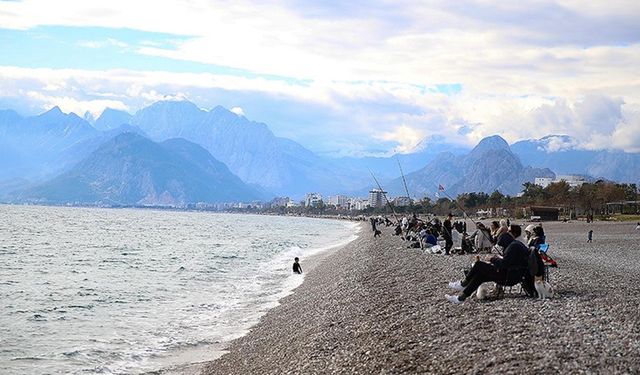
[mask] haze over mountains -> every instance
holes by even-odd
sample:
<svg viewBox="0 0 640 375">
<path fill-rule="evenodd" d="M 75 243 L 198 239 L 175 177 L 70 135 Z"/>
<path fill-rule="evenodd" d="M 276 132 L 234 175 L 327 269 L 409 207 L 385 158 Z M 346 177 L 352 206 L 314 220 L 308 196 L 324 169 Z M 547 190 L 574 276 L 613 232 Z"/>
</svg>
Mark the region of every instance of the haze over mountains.
<svg viewBox="0 0 640 375">
<path fill-rule="evenodd" d="M 449 195 L 470 191 L 500 191 L 506 194 L 517 194 L 524 183 L 538 177 L 552 177 L 556 174 L 580 174 L 617 181 L 637 183 L 640 179 L 640 154 L 611 151 L 590 151 L 575 149 L 576 142 L 566 136 L 553 136 L 517 142 L 510 146 L 499 136 L 487 137 L 471 150 L 449 144 L 441 137 L 426 138 L 414 153 L 388 157 L 338 158 L 321 157 L 294 141 L 274 135 L 266 124 L 252 121 L 219 106 L 207 111 L 188 101 L 161 101 L 142 109 L 133 115 L 109 108 L 92 124 L 74 114 L 64 114 L 56 107 L 38 116 L 23 117 L 10 110 L 0 110 L 0 194 L 5 193 L 5 200 L 56 202 L 73 201 L 144 205 L 148 204 L 179 205 L 186 203 L 204 202 L 266 200 L 275 195 L 299 198 L 308 192 L 362 194 L 374 186 L 369 169 L 381 180 L 385 188 L 395 195 L 405 195 L 398 164 L 402 166 L 411 195 L 417 197 L 435 192 L 438 184 L 446 185 Z"/>
<path fill-rule="evenodd" d="M 515 194 L 522 190 L 522 183 L 533 181 L 537 177 L 556 177 L 550 169 L 533 168 L 529 166 L 523 166 L 518 157 L 511 150 L 507 142 L 499 136 L 492 136 L 483 139 L 479 144 L 468 153 L 460 155 L 455 155 L 449 152 L 444 152 L 420 170 L 407 174 L 405 178 L 410 193 L 418 197 L 435 191 L 439 185 L 445 186 L 448 195 L 454 197 L 458 194 L 465 192 L 480 192 L 491 193 L 496 190 L 510 194 Z M 388 184 L 390 191 L 397 193 L 403 191 L 404 187 L 402 179 L 398 178 Z"/>
<path fill-rule="evenodd" d="M 121 134 L 106 142 L 70 170 L 52 180 L 20 193 L 17 198 L 22 201 L 53 203 L 73 202 L 118 205 L 148 205 L 181 206 L 194 202 L 221 202 L 258 200 L 264 198 L 259 192 L 243 183 L 239 178 L 231 173 L 225 165 L 216 160 L 205 150 L 199 146 L 183 139 L 171 139 L 158 144 L 138 134 L 129 132 Z"/>
</svg>

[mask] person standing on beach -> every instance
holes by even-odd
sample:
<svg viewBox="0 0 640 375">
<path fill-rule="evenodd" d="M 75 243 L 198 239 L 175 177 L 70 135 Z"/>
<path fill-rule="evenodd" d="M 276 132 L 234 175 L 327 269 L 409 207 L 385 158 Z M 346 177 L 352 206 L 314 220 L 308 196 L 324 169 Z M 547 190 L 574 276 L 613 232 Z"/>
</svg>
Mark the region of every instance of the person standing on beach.
<svg viewBox="0 0 640 375">
<path fill-rule="evenodd" d="M 453 216 L 450 212 L 447 217 L 443 223 L 443 232 L 442 234 L 445 241 L 445 254 L 448 255 L 450 254 L 450 251 L 453 246 L 453 241 L 452 234 L 453 226 L 451 220 Z"/>
<path fill-rule="evenodd" d="M 587 242 L 590 243 L 592 242 L 593 232 L 593 231 L 591 228 L 588 232 L 588 238 Z"/>
<path fill-rule="evenodd" d="M 297 274 L 302 274 L 302 268 L 300 264 L 299 263 L 299 258 L 297 257 L 294 258 L 293 268 L 293 272 Z"/>
</svg>

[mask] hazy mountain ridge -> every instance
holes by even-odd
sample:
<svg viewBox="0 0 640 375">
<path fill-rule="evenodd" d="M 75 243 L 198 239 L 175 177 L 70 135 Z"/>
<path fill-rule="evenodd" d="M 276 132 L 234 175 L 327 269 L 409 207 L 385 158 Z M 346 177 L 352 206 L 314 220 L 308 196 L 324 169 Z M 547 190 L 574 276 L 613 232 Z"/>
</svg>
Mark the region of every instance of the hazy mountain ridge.
<svg viewBox="0 0 640 375">
<path fill-rule="evenodd" d="M 464 192 L 484 192 L 489 194 L 496 190 L 506 194 L 514 195 L 521 191 L 523 182 L 532 182 L 535 177 L 556 177 L 550 169 L 540 169 L 523 166 L 518 157 L 511 151 L 507 142 L 501 136 L 492 136 L 482 139 L 479 144 L 468 153 L 463 155 L 455 155 L 451 153 L 441 153 L 431 162 L 421 169 L 405 176 L 408 189 L 412 197 L 420 197 L 426 195 L 433 197 L 439 185 L 444 186 L 447 194 L 453 197 Z M 402 178 L 391 181 L 388 185 L 389 192 L 401 195 L 406 195 Z"/>
<path fill-rule="evenodd" d="M 260 185 L 265 189 L 279 195 L 300 196 L 309 191 L 321 191 L 335 193 L 351 189 L 365 183 L 362 179 L 326 159 L 320 157 L 292 140 L 276 137 L 264 123 L 251 121 L 220 106 L 208 111 L 200 109 L 192 103 L 167 101 L 156 103 L 136 113 L 130 122 L 145 131 L 155 140 L 161 140 L 173 137 L 181 137 L 199 144 L 205 148 L 215 157 L 226 164 L 230 169 L 247 183 Z"/>
<path fill-rule="evenodd" d="M 384 179 L 392 179 L 397 177 L 400 173 L 399 163 L 405 174 L 417 171 L 433 160 L 443 152 L 448 152 L 456 155 L 460 155 L 468 152 L 470 148 L 449 143 L 440 136 L 432 136 L 426 138 L 419 142 L 411 153 L 397 153 L 390 156 L 341 157 L 333 160 L 342 166 L 348 168 L 357 173 L 370 170 L 374 173 L 377 178 Z"/>
<path fill-rule="evenodd" d="M 122 111 L 107 109 L 93 122 L 96 129 L 87 121 L 74 114 L 64 114 L 56 107 L 38 116 L 24 117 L 11 110 L 0 110 L 0 194 L 57 176 L 66 171 L 118 134 L 134 131 L 159 142 L 175 138 L 184 138 L 201 146 L 253 189 L 261 191 L 261 196 L 286 195 L 297 198 L 308 192 L 360 195 L 375 185 L 368 170 L 373 172 L 386 189 L 397 195 L 406 195 L 399 174 L 401 165 L 412 194 L 418 196 L 435 192 L 438 184 L 444 184 L 451 195 L 467 191 L 500 191 L 510 194 L 519 192 L 523 181 L 530 181 L 539 176 L 554 176 L 549 168 L 560 174 L 576 174 L 637 183 L 640 179 L 640 154 L 606 151 L 576 150 L 577 141 L 567 136 L 548 136 L 537 140 L 519 141 L 510 146 L 499 136 L 485 138 L 473 150 L 448 143 L 440 136 L 425 138 L 413 153 L 387 157 L 341 158 L 334 159 L 320 156 L 292 140 L 275 136 L 265 123 L 251 121 L 220 106 L 206 111 L 187 101 L 161 101 L 144 108 L 132 115 Z"/>
<path fill-rule="evenodd" d="M 94 121 L 93 126 L 98 130 L 104 131 L 117 128 L 125 124 L 130 124 L 131 122 L 132 115 L 124 111 L 117 110 L 109 108 L 106 108 L 99 117 Z"/>
<path fill-rule="evenodd" d="M 262 199 L 261 194 L 246 185 L 223 164 L 216 160 L 205 150 L 199 146 L 181 139 L 172 139 L 159 144 L 135 133 L 124 133 L 115 137 L 98 148 L 69 171 L 45 183 L 17 194 L 16 200 L 29 202 L 56 203 L 76 202 L 90 204 L 174 206 L 183 206 L 188 203 L 205 202 L 209 203 L 220 202 L 247 201 Z"/>
<path fill-rule="evenodd" d="M 37 116 L 23 117 L 12 111 L 2 111 L 0 118 L 0 145 L 2 160 L 2 168 L 0 168 L 0 180 L 6 180 L 15 178 L 40 179 L 55 175 L 71 163 L 75 162 L 74 157 L 74 150 L 83 142 L 99 135 L 97 131 L 86 121 L 74 114 L 64 114 L 57 106 L 50 110 Z"/>
<path fill-rule="evenodd" d="M 511 148 L 515 154 L 519 156 L 524 164 L 535 165 L 541 167 L 551 168 L 558 174 L 584 175 L 616 181 L 636 183 L 640 182 L 640 153 L 629 153 L 621 151 L 601 150 L 586 150 L 577 148 L 578 141 L 567 135 L 551 135 L 538 139 L 525 140 L 514 143 Z"/>
</svg>

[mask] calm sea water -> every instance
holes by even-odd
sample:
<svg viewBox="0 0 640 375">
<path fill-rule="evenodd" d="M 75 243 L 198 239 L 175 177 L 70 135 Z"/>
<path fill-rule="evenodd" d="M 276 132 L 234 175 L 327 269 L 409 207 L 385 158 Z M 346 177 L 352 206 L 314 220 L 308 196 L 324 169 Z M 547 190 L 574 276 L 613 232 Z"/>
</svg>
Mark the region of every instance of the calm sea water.
<svg viewBox="0 0 640 375">
<path fill-rule="evenodd" d="M 144 373 L 211 359 L 226 342 L 241 335 L 281 298 L 302 282 L 302 277 L 291 273 L 292 258 L 299 255 L 302 265 L 309 255 L 354 239 L 357 226 L 353 223 L 319 219 L 144 210 L 16 206 L 0 206 L 0 374 L 95 373 Z"/>
</svg>

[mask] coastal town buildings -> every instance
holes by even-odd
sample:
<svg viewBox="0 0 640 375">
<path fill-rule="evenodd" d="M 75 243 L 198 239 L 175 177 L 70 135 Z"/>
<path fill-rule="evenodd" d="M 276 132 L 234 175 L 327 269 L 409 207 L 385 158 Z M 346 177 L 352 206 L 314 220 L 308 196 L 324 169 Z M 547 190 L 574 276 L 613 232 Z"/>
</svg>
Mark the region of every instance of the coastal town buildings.
<svg viewBox="0 0 640 375">
<path fill-rule="evenodd" d="M 558 175 L 555 179 L 547 177 L 539 177 L 534 179 L 534 184 L 540 186 L 543 188 L 549 187 L 548 186 L 553 183 L 558 183 L 562 181 L 566 182 L 570 187 L 574 188 L 582 186 L 586 182 L 584 178 L 580 176 L 572 175 Z"/>
<path fill-rule="evenodd" d="M 348 208 L 349 197 L 348 197 L 344 195 L 336 195 L 332 196 L 329 196 L 328 199 L 327 204 L 342 208 Z"/>
<path fill-rule="evenodd" d="M 286 207 L 289 203 L 292 200 L 288 197 L 275 197 L 270 203 L 271 207 Z"/>
<path fill-rule="evenodd" d="M 316 207 L 320 206 L 323 202 L 323 199 L 321 194 L 317 193 L 309 193 L 306 195 L 305 202 L 305 206 L 308 207 Z"/>
<path fill-rule="evenodd" d="M 387 192 L 383 190 L 379 189 L 373 189 L 369 191 L 369 203 L 370 207 L 379 208 L 380 208 L 384 206 L 386 201 L 385 196 Z"/>
<path fill-rule="evenodd" d="M 349 209 L 352 210 L 364 210 L 370 207 L 371 207 L 371 205 L 369 199 L 355 198 L 351 198 L 349 201 Z"/>
</svg>

